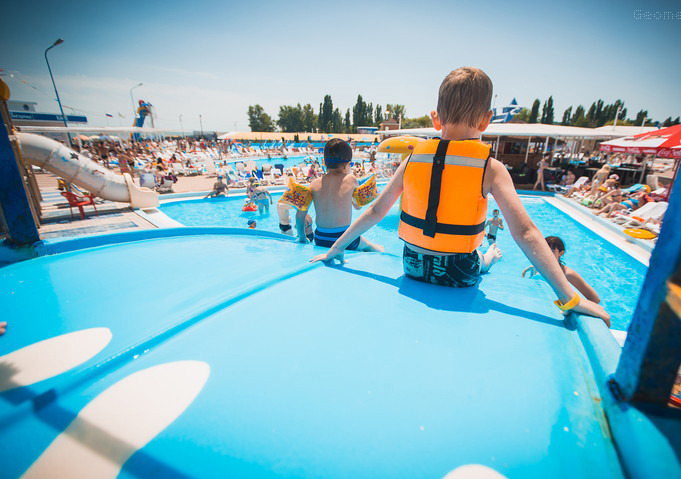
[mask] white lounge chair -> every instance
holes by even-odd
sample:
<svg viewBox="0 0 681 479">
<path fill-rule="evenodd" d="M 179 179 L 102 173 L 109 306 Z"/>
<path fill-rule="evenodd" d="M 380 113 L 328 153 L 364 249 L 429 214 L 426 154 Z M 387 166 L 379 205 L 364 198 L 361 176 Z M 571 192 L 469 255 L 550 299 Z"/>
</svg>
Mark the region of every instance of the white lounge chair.
<svg viewBox="0 0 681 479">
<path fill-rule="evenodd" d="M 639 226 L 651 220 L 659 221 L 664 215 L 668 206 L 668 202 L 650 202 L 636 210 L 632 211 L 630 215 L 623 215 L 618 218 L 624 216 L 624 220 L 621 224 L 625 227 L 634 227 Z M 643 218 L 643 221 L 639 220 Z"/>
</svg>

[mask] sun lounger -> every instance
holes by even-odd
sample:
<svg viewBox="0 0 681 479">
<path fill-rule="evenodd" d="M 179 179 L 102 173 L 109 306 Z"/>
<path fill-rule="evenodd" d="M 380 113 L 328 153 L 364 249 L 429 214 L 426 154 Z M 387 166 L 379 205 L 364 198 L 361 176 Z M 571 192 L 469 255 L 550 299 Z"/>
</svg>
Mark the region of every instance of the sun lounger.
<svg viewBox="0 0 681 479">
<path fill-rule="evenodd" d="M 175 175 L 186 175 L 185 169 L 182 163 L 171 163 L 171 168 Z"/>
<path fill-rule="evenodd" d="M 637 210 L 634 210 L 629 216 L 627 220 L 622 223 L 622 226 L 629 227 L 639 226 L 651 220 L 658 221 L 664 216 L 668 206 L 668 202 L 655 202 L 653 203 L 648 203 Z M 653 205 L 645 211 L 641 211 L 649 205 Z M 639 219 L 645 220 L 643 222 Z"/>
<path fill-rule="evenodd" d="M 645 188 L 645 185 L 638 183 L 640 184 L 635 184 L 627 188 L 621 189 L 621 190 L 623 194 L 627 194 L 640 191 L 641 190 Z"/>
</svg>

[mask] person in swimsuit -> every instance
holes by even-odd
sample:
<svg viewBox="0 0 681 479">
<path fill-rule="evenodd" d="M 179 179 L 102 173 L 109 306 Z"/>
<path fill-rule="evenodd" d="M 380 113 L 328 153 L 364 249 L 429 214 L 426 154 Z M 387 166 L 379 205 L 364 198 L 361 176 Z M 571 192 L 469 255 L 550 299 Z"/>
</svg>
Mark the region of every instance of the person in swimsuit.
<svg viewBox="0 0 681 479">
<path fill-rule="evenodd" d="M 606 179 L 610 174 L 611 168 L 609 164 L 606 164 L 596 172 L 592 180 L 591 192 L 592 196 L 596 191 L 598 187 L 604 183 Z"/>
<path fill-rule="evenodd" d="M 485 224 L 485 228 L 489 227 L 488 235 L 486 235 L 489 245 L 496 243 L 496 238 L 497 230 L 504 230 L 503 221 L 499 216 L 499 210 L 494 208 L 493 213 L 493 218 L 487 220 Z"/>
<path fill-rule="evenodd" d="M 542 185 L 541 186 L 542 191 L 545 191 L 544 178 L 544 174 L 545 170 L 548 166 L 547 159 L 548 155 L 545 155 L 539 163 L 539 167 L 537 173 L 537 179 L 532 190 L 536 190 L 538 185 Z"/>
<path fill-rule="evenodd" d="M 259 182 L 255 182 L 253 192 L 252 199 L 257 205 L 259 214 L 269 214 L 269 208 L 271 204 L 273 204 L 272 196 L 265 186 L 261 185 Z"/>
<path fill-rule="evenodd" d="M 606 217 L 613 217 L 617 211 L 627 210 L 634 211 L 641 207 L 652 200 L 646 193 L 644 190 L 635 196 L 624 200 L 619 203 L 614 202 L 604 207 L 595 213 L 598 214 L 606 214 Z"/>
<path fill-rule="evenodd" d="M 211 197 L 224 196 L 228 196 L 229 192 L 229 189 L 225 183 L 223 183 L 223 176 L 218 176 L 216 181 L 213 186 L 212 190 L 205 198 Z"/>
<path fill-rule="evenodd" d="M 350 163 L 352 159 L 352 149 L 348 143 L 338 138 L 333 138 L 326 143 L 324 150 L 324 162 L 327 169 L 327 173 L 311 182 L 312 199 L 316 214 L 315 222 L 317 227 L 314 232 L 314 241 L 317 246 L 331 247 L 334 243 L 348 228 L 352 221 L 352 208 L 361 209 L 353 203 L 353 192 L 359 186 L 359 182 L 350 172 Z M 364 251 L 383 251 L 383 247 L 372 243 L 361 237 L 356 237 L 346 249 Z M 304 232 L 305 211 L 298 210 L 296 217 L 296 228 L 300 242 L 307 242 L 307 238 Z"/>
<path fill-rule="evenodd" d="M 562 257 L 565 253 L 565 245 L 561 238 L 554 236 L 545 237 L 545 239 L 555 257 L 558 261 L 568 281 L 586 298 L 596 304 L 600 304 L 600 298 L 596 291 L 576 272 L 564 264 Z M 523 270 L 521 275 L 524 279 L 526 273 L 529 273 L 528 279 L 537 274 L 537 270 L 533 265 Z"/>
</svg>

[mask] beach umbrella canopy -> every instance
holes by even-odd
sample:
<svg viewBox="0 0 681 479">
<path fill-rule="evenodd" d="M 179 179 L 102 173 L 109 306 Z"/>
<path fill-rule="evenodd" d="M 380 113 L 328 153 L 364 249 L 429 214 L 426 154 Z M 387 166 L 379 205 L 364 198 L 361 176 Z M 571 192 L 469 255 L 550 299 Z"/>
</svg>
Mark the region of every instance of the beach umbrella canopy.
<svg viewBox="0 0 681 479">
<path fill-rule="evenodd" d="M 619 152 L 635 154 L 649 154 L 664 158 L 681 158 L 681 124 L 670 127 L 623 138 L 616 139 L 601 143 L 600 147 L 600 151 L 609 152 Z"/>
<path fill-rule="evenodd" d="M 219 136 L 218 137 L 219 140 L 223 140 L 232 138 L 240 132 L 235 131 L 231 131 L 231 132 L 226 133 Z"/>
</svg>

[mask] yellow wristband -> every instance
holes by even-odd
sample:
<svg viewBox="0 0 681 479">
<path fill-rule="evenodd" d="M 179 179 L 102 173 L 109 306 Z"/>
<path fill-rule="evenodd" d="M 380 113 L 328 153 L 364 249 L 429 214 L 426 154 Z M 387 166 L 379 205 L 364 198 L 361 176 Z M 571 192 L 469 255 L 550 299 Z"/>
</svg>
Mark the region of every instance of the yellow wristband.
<svg viewBox="0 0 681 479">
<path fill-rule="evenodd" d="M 571 300 L 564 304 L 559 300 L 555 300 L 554 303 L 557 307 L 563 311 L 568 311 L 572 309 L 577 306 L 580 302 L 581 298 L 580 297 L 576 292 L 575 294 Z"/>
</svg>

